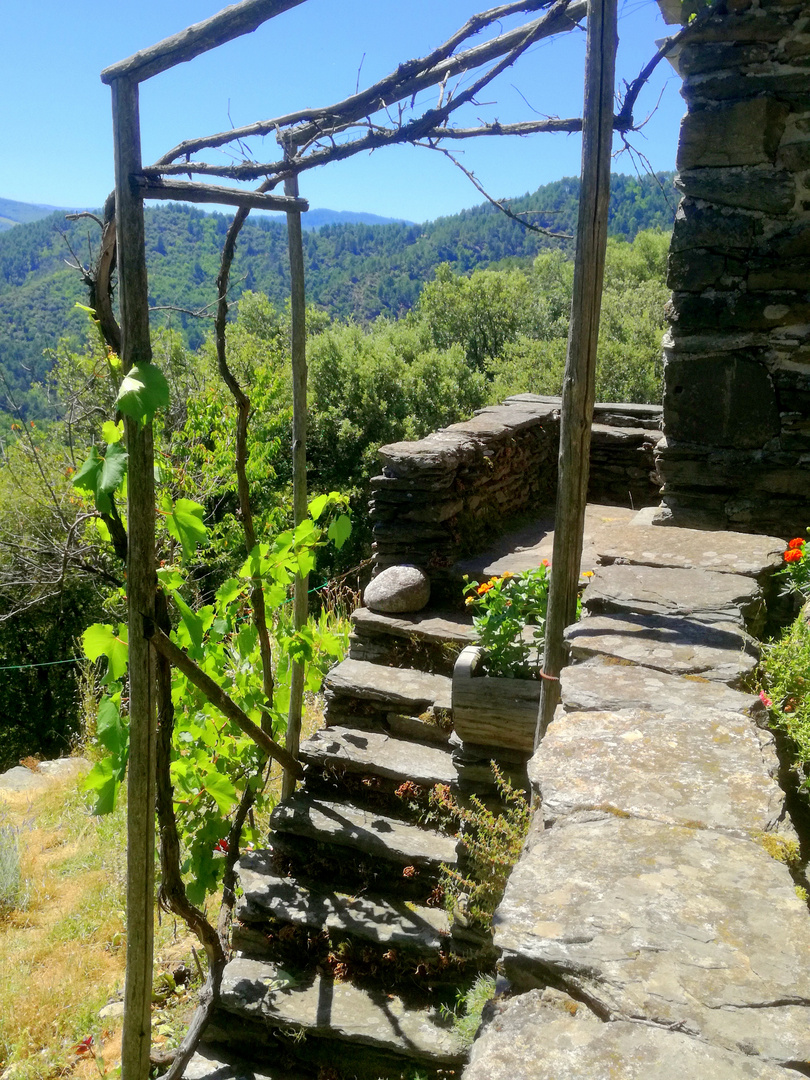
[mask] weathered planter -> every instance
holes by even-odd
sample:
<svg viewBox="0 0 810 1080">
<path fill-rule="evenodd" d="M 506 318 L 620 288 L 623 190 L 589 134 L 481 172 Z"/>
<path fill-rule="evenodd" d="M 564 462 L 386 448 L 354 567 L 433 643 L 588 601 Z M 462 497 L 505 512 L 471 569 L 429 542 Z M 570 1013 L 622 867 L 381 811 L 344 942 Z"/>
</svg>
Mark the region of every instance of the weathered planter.
<svg viewBox="0 0 810 1080">
<path fill-rule="evenodd" d="M 452 676 L 452 706 L 455 731 L 462 740 L 480 745 L 513 749 L 532 754 L 542 683 L 538 680 L 487 676 L 483 674 L 483 650 L 473 645 L 464 648 L 457 659 Z"/>
</svg>

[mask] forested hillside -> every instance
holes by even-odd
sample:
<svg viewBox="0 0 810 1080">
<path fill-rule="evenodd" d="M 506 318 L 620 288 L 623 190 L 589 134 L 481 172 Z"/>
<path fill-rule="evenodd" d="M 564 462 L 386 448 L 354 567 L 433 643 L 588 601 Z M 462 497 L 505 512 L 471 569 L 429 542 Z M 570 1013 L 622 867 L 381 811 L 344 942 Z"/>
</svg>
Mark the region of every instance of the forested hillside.
<svg viewBox="0 0 810 1080">
<path fill-rule="evenodd" d="M 304 234 L 308 299 L 334 317 L 352 317 L 364 323 L 382 314 L 395 317 L 412 308 L 422 288 L 440 264 L 447 263 L 458 273 L 512 263 L 527 265 L 541 251 L 553 249 L 571 253 L 571 241 L 551 239 L 521 226 L 487 203 L 456 215 L 421 225 L 333 224 Z M 61 213 L 0 234 L 0 367 L 27 416 L 48 415 L 50 406 L 42 394 L 29 388 L 46 377 L 57 341 L 65 336 L 78 347 L 86 336 L 87 318 L 74 304 L 86 302 L 86 291 L 76 270 L 69 267 L 70 247 L 84 263 L 91 263 L 99 229 L 92 221 L 67 222 Z M 147 258 L 152 305 L 198 311 L 207 308 L 215 298 L 215 275 L 229 218 L 185 206 L 168 205 L 147 208 Z M 233 300 L 246 290 L 265 293 L 273 303 L 283 304 L 289 289 L 285 226 L 269 218 L 250 218 L 241 236 L 233 274 Z M 677 199 L 670 173 L 652 177 L 613 176 L 610 215 L 610 234 L 631 239 L 643 228 L 671 228 Z M 531 211 L 531 222 L 569 236 L 575 232 L 579 179 L 559 180 L 510 203 L 514 211 Z M 205 339 L 211 322 L 180 311 L 165 312 L 154 317 L 180 331 L 186 345 L 197 349 Z"/>
</svg>

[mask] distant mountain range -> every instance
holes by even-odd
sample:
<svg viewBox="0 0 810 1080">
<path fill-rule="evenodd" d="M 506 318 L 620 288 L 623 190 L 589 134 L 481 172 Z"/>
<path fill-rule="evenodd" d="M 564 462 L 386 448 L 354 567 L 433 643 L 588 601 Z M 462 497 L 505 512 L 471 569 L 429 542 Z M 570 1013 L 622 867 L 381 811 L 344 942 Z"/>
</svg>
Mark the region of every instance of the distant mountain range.
<svg viewBox="0 0 810 1080">
<path fill-rule="evenodd" d="M 53 206 L 33 204 L 0 198 L 0 232 L 8 230 L 17 225 L 36 221 L 52 214 L 56 211 L 71 212 L 70 210 Z"/>
<path fill-rule="evenodd" d="M 311 230 L 303 235 L 308 299 L 335 316 L 367 321 L 381 315 L 396 317 L 411 307 L 439 264 L 448 262 L 458 274 L 485 267 L 529 264 L 540 251 L 555 248 L 571 254 L 578 210 L 579 178 L 565 178 L 509 202 L 512 210 L 541 228 L 560 234 L 559 240 L 526 228 L 488 203 L 421 225 L 399 222 L 383 224 L 372 216 L 310 210 Z M 89 249 L 98 247 L 98 228 L 91 220 L 66 221 L 64 212 L 50 213 L 0 232 L 0 365 L 17 398 L 33 414 L 48 410 L 43 396 L 30 387 L 46 377 L 58 340 L 66 339 L 70 347 L 79 347 L 87 334 L 87 316 L 75 306 L 88 300 L 80 274 L 67 265 L 71 248 L 85 260 Z M 230 217 L 181 204 L 153 204 L 146 209 L 146 252 L 151 305 L 172 306 L 171 325 L 181 331 L 189 347 L 199 347 L 211 323 L 190 313 L 209 307 L 216 296 L 215 278 Z M 232 273 L 232 299 L 247 289 L 266 293 L 274 303 L 283 304 L 290 293 L 285 224 L 268 215 L 250 216 L 240 235 Z M 631 239 L 643 228 L 671 228 L 679 197 L 671 173 L 640 177 L 612 176 L 609 232 Z M 26 208 L 33 214 L 50 209 L 0 200 L 0 214 Z M 338 222 L 316 225 L 318 214 L 334 214 Z"/>
<path fill-rule="evenodd" d="M 405 219 L 385 217 L 365 212 L 343 211 L 316 208 L 309 211 L 303 216 L 302 223 L 305 230 L 314 230 L 327 225 L 344 224 L 384 225 L 389 224 L 413 224 Z M 0 198 L 0 232 L 8 230 L 17 225 L 33 222 L 49 216 L 55 212 L 74 213 L 78 210 L 47 205 L 33 204 Z M 263 217 L 283 223 L 283 214 L 258 214 L 257 217 Z"/>
</svg>

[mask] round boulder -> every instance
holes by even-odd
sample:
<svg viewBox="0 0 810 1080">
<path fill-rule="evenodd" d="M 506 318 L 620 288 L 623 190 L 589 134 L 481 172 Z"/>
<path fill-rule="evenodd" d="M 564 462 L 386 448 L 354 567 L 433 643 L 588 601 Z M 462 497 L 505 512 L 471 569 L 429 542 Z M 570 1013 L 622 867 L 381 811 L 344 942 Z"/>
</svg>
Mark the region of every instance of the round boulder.
<svg viewBox="0 0 810 1080">
<path fill-rule="evenodd" d="M 365 590 L 363 599 L 366 606 L 374 612 L 389 614 L 415 612 L 424 608 L 430 598 L 430 581 L 426 574 L 414 565 L 397 565 L 385 569 L 369 583 Z"/>
</svg>

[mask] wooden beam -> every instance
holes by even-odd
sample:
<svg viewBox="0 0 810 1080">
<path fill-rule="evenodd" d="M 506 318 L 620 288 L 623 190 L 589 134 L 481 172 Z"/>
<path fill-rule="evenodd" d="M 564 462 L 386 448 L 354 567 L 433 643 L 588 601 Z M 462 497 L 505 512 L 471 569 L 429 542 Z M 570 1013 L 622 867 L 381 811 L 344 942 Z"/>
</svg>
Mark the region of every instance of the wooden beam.
<svg viewBox="0 0 810 1080">
<path fill-rule="evenodd" d="M 293 405 L 292 439 L 293 487 L 293 513 L 296 526 L 307 517 L 306 439 L 307 431 L 307 380 L 305 272 L 303 250 L 301 213 L 292 208 L 287 214 L 287 230 L 291 280 L 291 342 Z M 290 699 L 285 746 L 290 755 L 297 759 L 299 750 L 305 670 L 302 662 L 292 661 Z M 296 574 L 294 583 L 293 622 L 294 628 L 297 632 L 306 624 L 308 613 L 308 579 Z M 282 779 L 282 798 L 292 795 L 295 789 L 295 774 L 286 770 Z M 293 201 L 298 195 L 298 182 L 296 177 L 285 181 L 285 192 Z"/>
<path fill-rule="evenodd" d="M 546 626 L 543 687 L 535 740 L 535 746 L 552 719 L 560 695 L 558 677 L 565 663 L 564 629 L 575 621 L 589 472 L 589 459 L 594 400 L 597 348 L 606 247 L 613 123 L 615 64 L 617 41 L 617 0 L 590 0 L 588 14 L 583 134 L 582 179 L 577 231 L 572 308 L 562 398 L 557 494 L 551 580 Z"/>
<path fill-rule="evenodd" d="M 155 529 L 154 460 L 151 423 L 143 426 L 126 416 L 125 435 L 128 458 L 127 497 L 128 538 L 127 559 L 129 717 L 130 747 L 127 774 L 127 931 L 125 1009 L 122 1051 L 122 1080 L 147 1080 L 150 1070 L 154 908 L 156 717 L 155 705 L 155 671 L 152 653 L 142 631 L 143 617 L 154 613 L 156 580 L 154 563 Z M 143 203 L 133 192 L 128 177 L 141 169 L 140 121 L 137 84 L 121 78 L 112 84 L 113 123 L 115 156 L 117 253 L 121 323 L 121 358 L 126 372 L 135 364 L 151 362 L 147 277 L 145 265 Z"/>
<path fill-rule="evenodd" d="M 256 724 L 245 713 L 213 679 L 209 676 L 166 635 L 157 626 L 154 619 L 146 619 L 141 622 L 140 634 L 151 643 L 153 647 L 202 692 L 212 704 L 231 720 L 271 758 L 293 773 L 299 779 L 303 778 L 303 768 L 287 752 Z"/>
<path fill-rule="evenodd" d="M 264 22 L 304 2 L 304 0 L 242 0 L 244 2 L 229 6 L 207 20 L 193 25 L 103 70 L 101 74 L 102 83 L 111 84 L 117 79 L 127 77 L 134 83 L 139 83 L 175 66 L 188 61 L 235 38 L 254 31 Z"/>
<path fill-rule="evenodd" d="M 260 209 L 286 212 L 293 210 L 299 213 L 307 211 L 310 205 L 303 199 L 256 192 L 245 192 L 219 185 L 207 185 L 190 182 L 167 180 L 145 172 L 131 176 L 133 188 L 142 199 L 174 199 L 187 202 L 222 204 L 252 209 Z M 188 166 L 193 172 L 193 162 Z"/>
</svg>

